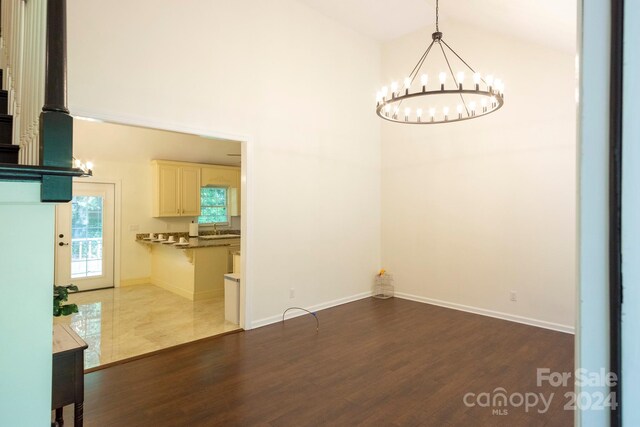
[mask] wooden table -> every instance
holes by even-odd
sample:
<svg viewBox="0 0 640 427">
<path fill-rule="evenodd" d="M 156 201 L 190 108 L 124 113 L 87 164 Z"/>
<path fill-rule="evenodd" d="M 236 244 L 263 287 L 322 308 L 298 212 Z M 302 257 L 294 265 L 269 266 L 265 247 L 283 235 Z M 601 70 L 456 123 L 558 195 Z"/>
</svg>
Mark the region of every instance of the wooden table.
<svg viewBox="0 0 640 427">
<path fill-rule="evenodd" d="M 52 409 L 56 411 L 56 422 L 57 426 L 63 426 L 63 407 L 70 404 L 74 403 L 74 427 L 83 427 L 84 375 L 84 351 L 88 346 L 68 325 L 54 325 L 53 336 L 53 364 L 52 387 Z"/>
</svg>

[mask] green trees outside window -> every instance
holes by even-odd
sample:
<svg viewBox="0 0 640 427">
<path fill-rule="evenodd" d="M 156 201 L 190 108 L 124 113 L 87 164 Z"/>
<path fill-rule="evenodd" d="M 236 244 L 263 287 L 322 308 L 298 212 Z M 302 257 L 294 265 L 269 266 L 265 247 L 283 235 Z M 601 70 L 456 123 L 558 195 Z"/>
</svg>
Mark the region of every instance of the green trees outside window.
<svg viewBox="0 0 640 427">
<path fill-rule="evenodd" d="M 198 219 L 198 224 L 228 223 L 227 192 L 227 188 L 223 187 L 201 187 L 201 214 Z"/>
</svg>

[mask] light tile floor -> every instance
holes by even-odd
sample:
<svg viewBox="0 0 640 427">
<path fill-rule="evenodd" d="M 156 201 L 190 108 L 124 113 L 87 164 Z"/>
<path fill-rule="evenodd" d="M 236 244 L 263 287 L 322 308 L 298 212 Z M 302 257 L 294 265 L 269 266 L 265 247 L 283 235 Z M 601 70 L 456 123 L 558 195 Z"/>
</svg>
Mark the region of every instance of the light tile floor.
<svg viewBox="0 0 640 427">
<path fill-rule="evenodd" d="M 91 368 L 184 343 L 239 329 L 238 325 L 225 321 L 224 316 L 224 301 L 223 297 L 202 301 L 194 302 L 153 285 L 138 285 L 127 287 L 83 292 L 71 295 L 68 302 L 78 304 L 79 313 L 66 317 L 54 318 L 54 323 L 68 323 L 90 346 L 85 352 L 85 369 Z"/>
</svg>

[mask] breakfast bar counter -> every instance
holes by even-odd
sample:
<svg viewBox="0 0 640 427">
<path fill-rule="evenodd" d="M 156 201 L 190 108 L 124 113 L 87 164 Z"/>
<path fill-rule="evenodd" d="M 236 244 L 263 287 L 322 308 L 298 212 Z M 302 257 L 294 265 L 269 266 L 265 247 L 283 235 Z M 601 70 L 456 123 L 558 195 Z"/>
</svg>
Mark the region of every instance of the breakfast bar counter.
<svg viewBox="0 0 640 427">
<path fill-rule="evenodd" d="M 151 283 L 157 286 L 194 301 L 224 296 L 224 275 L 231 272 L 232 266 L 232 259 L 231 254 L 240 248 L 240 235 L 223 235 L 223 236 L 192 238 L 188 240 L 187 244 L 168 244 L 156 241 L 144 240 L 139 237 L 137 241 L 148 246 L 151 253 Z M 179 242 L 180 238 L 173 238 Z"/>
<path fill-rule="evenodd" d="M 170 247 L 177 249 L 193 249 L 213 247 L 239 245 L 240 235 L 232 234 L 227 234 L 223 235 L 205 235 L 193 238 L 184 237 L 188 241 L 184 244 L 179 243 L 179 238 L 176 238 L 176 243 L 170 243 L 167 241 L 158 241 L 157 239 L 151 240 L 150 239 L 138 236 L 137 241 L 144 244 L 151 245 L 156 245 Z"/>
</svg>

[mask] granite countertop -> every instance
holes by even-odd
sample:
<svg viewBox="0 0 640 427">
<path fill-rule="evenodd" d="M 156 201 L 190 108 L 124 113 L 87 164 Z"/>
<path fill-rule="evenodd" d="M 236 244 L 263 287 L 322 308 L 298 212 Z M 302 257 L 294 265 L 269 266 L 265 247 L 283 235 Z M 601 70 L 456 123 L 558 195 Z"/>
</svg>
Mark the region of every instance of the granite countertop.
<svg viewBox="0 0 640 427">
<path fill-rule="evenodd" d="M 145 240 L 148 234 L 140 234 L 136 235 L 136 241 L 143 244 L 150 245 L 157 245 L 176 248 L 177 249 L 191 249 L 226 246 L 231 246 L 230 239 L 240 239 L 240 234 L 223 234 L 222 237 L 213 239 L 193 238 L 189 238 L 187 233 L 161 233 L 165 235 L 165 239 L 169 236 L 174 236 L 176 242 L 179 241 L 180 237 L 184 237 L 188 239 L 188 245 L 179 245 L 153 241 Z M 209 233 L 205 234 L 201 234 L 200 237 L 208 235 L 213 235 L 213 233 Z"/>
</svg>

